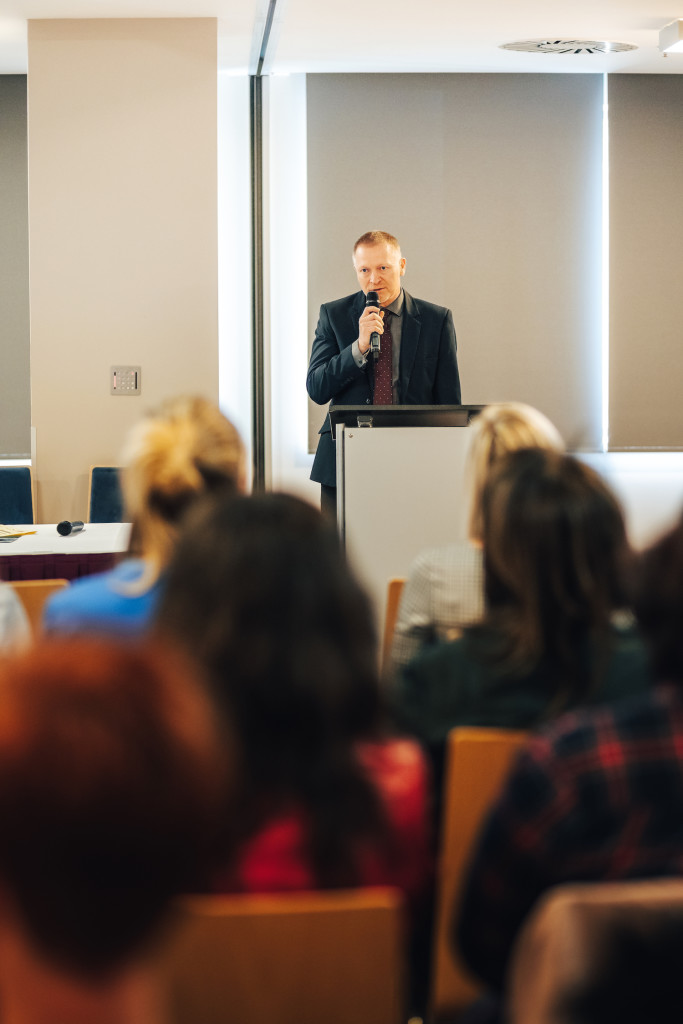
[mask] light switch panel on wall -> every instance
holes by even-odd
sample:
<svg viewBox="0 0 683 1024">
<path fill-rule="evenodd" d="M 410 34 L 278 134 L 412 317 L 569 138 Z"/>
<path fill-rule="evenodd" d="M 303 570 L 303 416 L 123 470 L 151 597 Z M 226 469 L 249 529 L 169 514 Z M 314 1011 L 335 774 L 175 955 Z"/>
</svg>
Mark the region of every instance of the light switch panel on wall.
<svg viewBox="0 0 683 1024">
<path fill-rule="evenodd" d="M 141 394 L 141 366 L 112 366 L 110 369 L 110 395 L 127 395 L 129 396 Z"/>
</svg>

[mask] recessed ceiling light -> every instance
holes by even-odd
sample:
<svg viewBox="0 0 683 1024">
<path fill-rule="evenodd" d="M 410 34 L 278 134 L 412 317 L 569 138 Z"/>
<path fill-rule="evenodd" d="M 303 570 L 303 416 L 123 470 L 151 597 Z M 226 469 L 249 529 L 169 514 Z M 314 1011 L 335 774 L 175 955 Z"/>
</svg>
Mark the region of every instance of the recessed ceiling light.
<svg viewBox="0 0 683 1024">
<path fill-rule="evenodd" d="M 635 45 L 623 42 L 569 39 L 538 39 L 502 44 L 500 48 L 517 52 L 567 54 L 581 54 L 585 55 L 615 53 L 630 51 L 639 48 Z"/>
</svg>

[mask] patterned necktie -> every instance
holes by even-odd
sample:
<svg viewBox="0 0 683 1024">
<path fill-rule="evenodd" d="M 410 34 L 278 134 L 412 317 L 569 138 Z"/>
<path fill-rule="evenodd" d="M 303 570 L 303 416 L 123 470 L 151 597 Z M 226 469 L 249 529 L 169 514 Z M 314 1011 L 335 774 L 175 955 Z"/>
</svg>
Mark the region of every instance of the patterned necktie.
<svg viewBox="0 0 683 1024">
<path fill-rule="evenodd" d="M 374 385 L 373 404 L 380 405 L 386 405 L 393 404 L 392 377 L 393 373 L 392 344 L 393 346 L 390 324 L 392 314 L 385 311 L 384 318 L 384 330 L 380 338 L 380 352 L 378 360 L 374 365 Z"/>
</svg>

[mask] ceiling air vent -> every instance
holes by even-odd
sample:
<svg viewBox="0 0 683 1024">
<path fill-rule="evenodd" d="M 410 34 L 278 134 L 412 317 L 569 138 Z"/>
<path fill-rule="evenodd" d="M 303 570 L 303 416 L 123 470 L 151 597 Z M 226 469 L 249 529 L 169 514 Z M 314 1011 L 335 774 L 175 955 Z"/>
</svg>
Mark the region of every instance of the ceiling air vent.
<svg viewBox="0 0 683 1024">
<path fill-rule="evenodd" d="M 630 43 L 607 41 L 564 39 L 536 39 L 502 44 L 500 48 L 512 51 L 530 53 L 580 54 L 589 55 L 594 54 L 617 53 L 634 50 L 638 47 Z"/>
</svg>

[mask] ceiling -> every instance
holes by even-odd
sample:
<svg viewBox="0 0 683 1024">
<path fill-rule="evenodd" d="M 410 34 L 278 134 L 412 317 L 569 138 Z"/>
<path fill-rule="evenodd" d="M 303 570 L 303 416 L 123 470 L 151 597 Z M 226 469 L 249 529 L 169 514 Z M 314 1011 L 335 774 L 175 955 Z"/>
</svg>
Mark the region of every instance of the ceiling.
<svg viewBox="0 0 683 1024">
<path fill-rule="evenodd" d="M 664 6 L 660 0 L 498 0 L 465 3 L 458 0 L 394 0 L 368 4 L 367 0 L 278 0 L 264 71 L 279 73 L 308 72 L 570 72 L 683 73 L 683 54 L 664 58 L 658 51 L 658 29 L 683 15 L 683 0 L 679 9 Z M 219 28 L 219 67 L 238 74 L 254 70 L 268 9 L 268 0 L 3 0 L 0 15 L 0 73 L 25 73 L 27 69 L 26 20 L 49 18 L 217 17 Z M 623 54 L 576 55 L 515 53 L 499 49 L 500 44 L 529 39 L 557 39 L 561 38 L 629 42 L 639 49 Z"/>
</svg>

